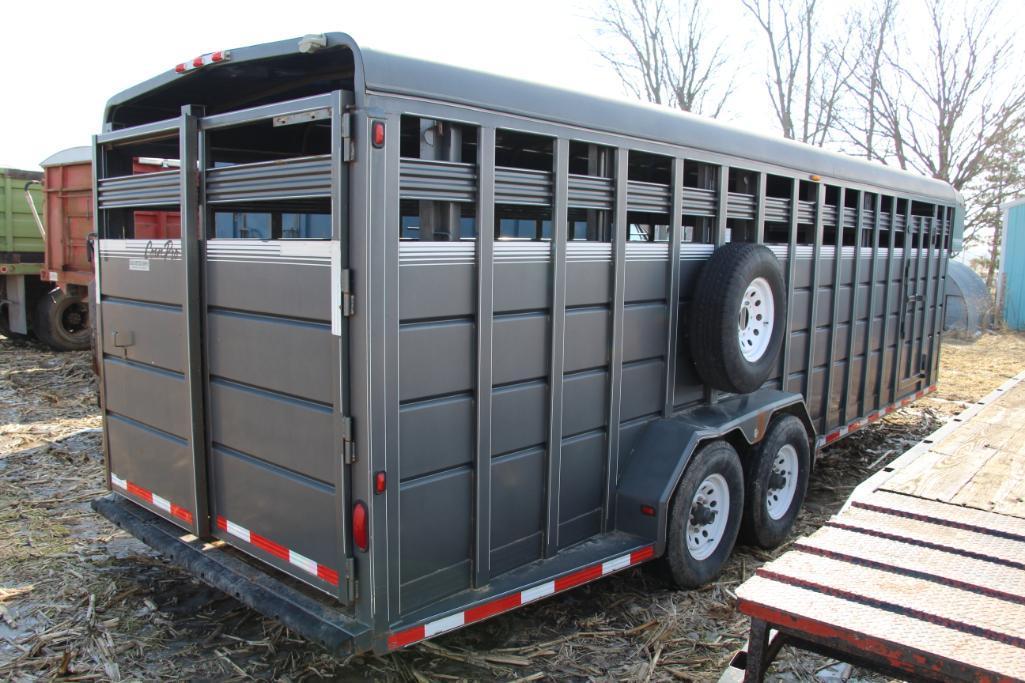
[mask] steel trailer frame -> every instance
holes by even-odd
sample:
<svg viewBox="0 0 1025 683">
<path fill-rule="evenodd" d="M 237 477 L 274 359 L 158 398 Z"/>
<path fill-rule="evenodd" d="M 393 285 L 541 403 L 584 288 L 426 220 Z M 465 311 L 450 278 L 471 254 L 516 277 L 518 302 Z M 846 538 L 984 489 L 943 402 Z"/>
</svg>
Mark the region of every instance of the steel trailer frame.
<svg viewBox="0 0 1025 683">
<path fill-rule="evenodd" d="M 906 310 L 903 293 L 891 300 L 899 205 L 909 230 L 914 206 L 933 206 L 926 274 L 914 283 L 937 293 L 912 314 L 911 348 L 925 348 L 926 317 L 940 318 L 944 269 L 931 266 L 956 229 L 959 195 L 941 183 L 676 115 L 363 50 L 345 34 L 327 34 L 312 53 L 290 40 L 232 51 L 184 72 L 167 72 L 110 100 L 105 131 L 94 138 L 95 208 L 100 234 L 96 264 L 96 307 L 107 476 L 113 490 L 148 512 L 111 500 L 96 503 L 100 512 L 196 572 L 207 553 L 238 555 L 230 546 L 323 594 L 317 603 L 353 636 L 341 649 L 389 651 L 661 555 L 670 494 L 696 448 L 711 438 L 727 438 L 743 450 L 759 441 L 776 412 L 797 414 L 819 448 L 933 386 L 938 358 L 937 324 L 931 324 L 928 367 L 897 389 L 904 337 L 890 341 L 891 320 L 902 329 Z M 772 249 L 786 264 L 788 331 L 778 369 L 756 393 L 733 397 L 700 385 L 685 347 L 687 292 L 703 260 L 736 229 L 764 243 L 767 224 L 786 225 L 787 238 Z M 330 207 L 330 237 L 322 241 L 212 239 L 216 212 L 312 197 Z M 224 163 L 220 133 L 269 122 L 284 126 L 327 120 L 328 152 Z M 475 238 L 417 244 L 396 237 L 406 200 L 475 208 Z M 117 211 L 132 206 L 181 208 L 183 241 L 160 248 L 138 244 Z M 550 237 L 527 243 L 502 241 L 498 205 L 550 213 Z M 122 148 L 178 156 L 183 171 L 126 178 L 118 165 Z M 447 158 L 416 158 L 404 152 L 402 134 L 411 121 L 419 135 L 457 127 Z M 576 207 L 612 218 L 613 236 L 605 243 L 571 240 L 568 212 Z M 497 163 L 511 139 L 543 140 L 544 169 Z M 628 241 L 626 226 L 639 211 L 666 217 L 667 243 Z M 261 611 L 268 582 L 283 582 L 269 573 L 248 590 L 245 582 L 206 578 Z M 633 178 L 631 160 L 663 159 L 669 184 Z M 238 430 L 241 422 L 273 443 L 277 433 L 290 434 L 296 454 L 268 451 Z M 246 75 L 250 63 L 295 86 L 265 95 Z M 889 203 L 886 281 L 876 279 L 884 198 Z M 715 221 L 707 243 L 683 242 L 684 221 Z M 261 506 L 246 490 L 276 492 L 300 513 Z M 166 540 L 172 524 L 212 543 L 187 542 L 187 552 Z M 350 524 L 361 505 L 368 521 L 369 547 L 363 549 Z M 297 374 L 322 361 L 326 372 L 289 383 L 275 363 Z M 872 236 L 867 304 L 861 265 L 869 222 Z M 609 168 L 579 173 L 580 148 Z M 300 457 L 318 437 L 330 445 L 320 459 Z M 149 120 L 170 102 L 181 106 L 172 118 Z M 518 512 L 523 495 L 539 502 L 536 514 Z M 154 328 L 179 335 L 180 347 L 156 338 Z M 303 617 L 292 626 L 325 642 Z M 150 451 L 182 465 L 166 472 Z M 423 536 L 436 538 L 441 551 L 416 545 Z M 310 354 L 305 363 L 292 364 L 285 351 Z M 769 182 L 788 186 L 787 196 L 771 195 Z M 575 488 L 582 479 L 597 482 L 586 496 Z M 854 244 L 844 244 L 849 218 L 854 224 Z M 752 193 L 729 189 L 753 178 Z M 833 245 L 823 244 L 828 225 L 836 232 Z M 845 208 L 844 193 L 857 197 L 856 208 Z M 316 76 L 294 81 L 298 68 Z"/>
</svg>

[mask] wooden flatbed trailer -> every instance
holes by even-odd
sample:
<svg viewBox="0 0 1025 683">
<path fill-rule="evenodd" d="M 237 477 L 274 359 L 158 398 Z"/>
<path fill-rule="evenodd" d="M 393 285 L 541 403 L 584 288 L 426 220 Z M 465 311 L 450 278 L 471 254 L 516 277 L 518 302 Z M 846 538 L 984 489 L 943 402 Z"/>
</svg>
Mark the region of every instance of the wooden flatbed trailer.
<svg viewBox="0 0 1025 683">
<path fill-rule="evenodd" d="M 749 643 L 722 678 L 759 682 L 782 645 L 791 645 L 911 680 L 958 680 L 991 681 L 1025 680 L 1025 419 L 1025 371 L 971 407 L 857 488 L 841 512 L 813 534 L 794 543 L 794 549 L 764 566 L 738 589 L 738 609 L 752 618 Z"/>
</svg>

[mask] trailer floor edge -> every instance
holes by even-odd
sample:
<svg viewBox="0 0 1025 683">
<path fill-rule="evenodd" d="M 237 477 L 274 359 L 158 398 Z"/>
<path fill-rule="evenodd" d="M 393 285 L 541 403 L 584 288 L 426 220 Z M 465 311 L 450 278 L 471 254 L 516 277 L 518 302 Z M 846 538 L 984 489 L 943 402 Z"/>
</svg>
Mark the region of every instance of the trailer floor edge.
<svg viewBox="0 0 1025 683">
<path fill-rule="evenodd" d="M 113 523 L 153 549 L 172 563 L 203 582 L 234 597 L 247 606 L 265 616 L 278 620 L 289 629 L 309 640 L 320 644 L 333 653 L 343 655 L 368 650 L 372 644 L 369 628 L 346 613 L 328 595 L 321 599 L 314 597 L 267 572 L 252 566 L 235 552 L 220 544 L 207 543 L 114 493 L 91 501 L 91 508 Z"/>
</svg>

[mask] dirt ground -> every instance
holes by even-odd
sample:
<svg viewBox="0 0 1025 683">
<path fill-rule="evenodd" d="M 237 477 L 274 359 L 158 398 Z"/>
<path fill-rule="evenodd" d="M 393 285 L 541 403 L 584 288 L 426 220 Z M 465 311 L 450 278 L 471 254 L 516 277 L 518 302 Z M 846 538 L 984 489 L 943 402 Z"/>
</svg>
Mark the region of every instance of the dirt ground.
<svg viewBox="0 0 1025 683">
<path fill-rule="evenodd" d="M 691 592 L 674 591 L 648 568 L 634 569 L 386 657 L 363 656 L 340 660 L 164 563 L 157 555 L 92 512 L 87 501 L 104 493 L 98 416 L 88 354 L 55 354 L 32 344 L 0 338 L 0 680 L 144 680 L 167 679 L 382 680 L 546 679 L 715 680 L 745 638 L 747 623 L 734 609 L 736 587 L 764 562 L 778 555 L 740 546 L 719 583 Z M 854 486 L 961 409 L 1025 367 L 1025 335 L 986 335 L 974 343 L 950 341 L 943 344 L 939 392 L 828 448 L 813 477 L 797 535 L 810 533 L 838 510 Z M 823 659 L 784 652 L 772 672 L 773 681 L 879 680 Z"/>
</svg>

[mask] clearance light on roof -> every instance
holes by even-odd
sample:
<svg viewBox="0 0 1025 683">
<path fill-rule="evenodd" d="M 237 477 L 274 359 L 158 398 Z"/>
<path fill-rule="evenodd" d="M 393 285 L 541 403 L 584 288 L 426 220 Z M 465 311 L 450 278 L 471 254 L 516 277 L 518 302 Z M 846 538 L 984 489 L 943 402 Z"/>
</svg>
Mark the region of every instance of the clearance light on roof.
<svg viewBox="0 0 1025 683">
<path fill-rule="evenodd" d="M 178 73 L 182 73 L 211 64 L 227 61 L 231 58 L 228 50 L 223 50 L 205 54 L 198 56 L 191 60 L 176 65 L 175 70 Z"/>
</svg>

